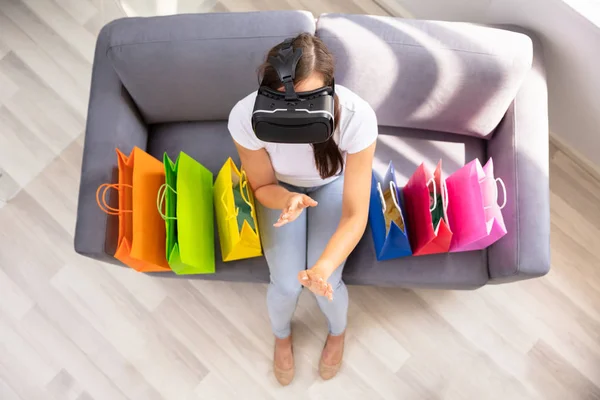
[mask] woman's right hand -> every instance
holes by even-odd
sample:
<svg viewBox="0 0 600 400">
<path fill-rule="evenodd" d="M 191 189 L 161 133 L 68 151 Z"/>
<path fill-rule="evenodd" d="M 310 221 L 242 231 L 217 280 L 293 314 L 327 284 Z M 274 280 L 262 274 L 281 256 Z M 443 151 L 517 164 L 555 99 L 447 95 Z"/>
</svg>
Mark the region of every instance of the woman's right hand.
<svg viewBox="0 0 600 400">
<path fill-rule="evenodd" d="M 298 218 L 305 208 L 310 207 L 314 207 L 318 204 L 315 200 L 308 196 L 304 194 L 296 193 L 291 193 L 287 201 L 286 206 L 283 210 L 278 220 L 274 225 L 276 227 L 280 227 L 288 223 L 292 222 Z"/>
</svg>

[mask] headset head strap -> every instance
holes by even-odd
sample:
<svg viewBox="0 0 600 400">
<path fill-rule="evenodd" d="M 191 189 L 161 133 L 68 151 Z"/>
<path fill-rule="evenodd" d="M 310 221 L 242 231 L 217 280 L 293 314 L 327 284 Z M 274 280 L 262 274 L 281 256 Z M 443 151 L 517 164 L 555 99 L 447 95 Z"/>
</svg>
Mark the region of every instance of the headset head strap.
<svg viewBox="0 0 600 400">
<path fill-rule="evenodd" d="M 295 90 L 293 81 L 295 77 L 296 66 L 302 55 L 302 49 L 298 48 L 294 49 L 292 45 L 294 38 L 288 38 L 283 42 L 278 54 L 276 57 L 269 57 L 268 61 L 276 71 L 285 88 L 285 99 L 289 101 L 298 99 L 298 96 Z"/>
</svg>

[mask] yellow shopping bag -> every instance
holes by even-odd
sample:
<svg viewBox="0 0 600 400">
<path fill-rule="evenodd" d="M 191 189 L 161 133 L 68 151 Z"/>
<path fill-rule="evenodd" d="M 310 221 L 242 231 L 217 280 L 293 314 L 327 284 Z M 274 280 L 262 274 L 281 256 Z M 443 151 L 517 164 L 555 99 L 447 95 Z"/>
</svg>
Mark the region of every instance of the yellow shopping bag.
<svg viewBox="0 0 600 400">
<path fill-rule="evenodd" d="M 244 171 L 240 172 L 231 158 L 229 158 L 219 172 L 214 185 L 214 200 L 222 257 L 224 262 L 261 256 L 262 251 L 256 215 L 254 199 Z"/>
</svg>

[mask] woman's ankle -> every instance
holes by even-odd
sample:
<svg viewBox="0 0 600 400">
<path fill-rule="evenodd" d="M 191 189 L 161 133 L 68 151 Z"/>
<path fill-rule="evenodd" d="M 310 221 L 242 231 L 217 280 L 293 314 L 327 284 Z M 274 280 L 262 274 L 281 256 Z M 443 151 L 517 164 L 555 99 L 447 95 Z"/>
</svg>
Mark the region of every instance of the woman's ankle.
<svg viewBox="0 0 600 400">
<path fill-rule="evenodd" d="M 292 347 L 292 342 L 291 335 L 290 337 L 283 339 L 275 338 L 275 349 L 278 350 L 285 350 L 289 348 L 291 349 Z"/>
<path fill-rule="evenodd" d="M 345 329 L 339 333 L 332 333 L 331 330 L 328 334 L 328 337 L 330 337 L 334 339 L 337 338 L 344 338 L 345 336 L 346 331 Z"/>
<path fill-rule="evenodd" d="M 272 332 L 276 340 L 286 340 L 291 338 L 292 334 L 292 329 L 291 324 L 288 324 L 288 325 L 284 327 L 279 329 L 275 329 L 273 328 Z"/>
</svg>

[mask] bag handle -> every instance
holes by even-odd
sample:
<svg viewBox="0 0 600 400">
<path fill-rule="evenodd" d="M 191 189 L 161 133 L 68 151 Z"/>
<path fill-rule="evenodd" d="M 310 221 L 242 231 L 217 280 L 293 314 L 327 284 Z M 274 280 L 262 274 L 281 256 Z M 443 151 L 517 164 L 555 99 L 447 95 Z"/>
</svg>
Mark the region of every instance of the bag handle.
<svg viewBox="0 0 600 400">
<path fill-rule="evenodd" d="M 227 216 L 226 215 L 226 220 L 230 220 L 236 218 L 238 218 L 237 217 L 239 213 L 239 208 L 237 207 L 235 208 L 235 212 L 233 213 L 230 211 L 225 201 L 225 197 L 228 192 L 224 191 L 221 197 L 221 201 L 224 208 L 226 212 Z"/>
<path fill-rule="evenodd" d="M 507 192 L 505 184 L 501 178 L 495 178 L 494 181 L 496 184 L 494 185 L 495 193 L 495 201 L 497 205 L 499 194 L 497 183 L 499 183 L 502 188 L 503 194 L 503 200 L 504 200 L 502 204 L 499 208 L 501 210 L 506 206 L 507 202 Z M 489 177 L 488 177 L 479 181 L 480 183 L 493 178 Z M 484 209 L 488 209 L 494 207 L 491 205 L 489 206 L 485 206 Z"/>
<path fill-rule="evenodd" d="M 430 212 L 433 212 L 435 209 L 437 205 L 437 190 L 434 177 L 433 177 L 428 181 L 426 186 L 429 187 L 430 183 L 432 183 L 433 189 L 433 208 L 430 207 Z"/>
<path fill-rule="evenodd" d="M 165 183 L 160 186 L 160 187 L 157 193 L 157 209 L 159 213 L 163 220 L 175 220 L 178 218 L 174 217 L 169 217 L 162 211 L 164 203 L 166 196 L 166 189 L 170 189 L 176 196 L 178 194 L 177 193 L 171 186 L 166 183 Z"/>
<path fill-rule="evenodd" d="M 253 213 L 254 211 L 254 207 L 252 203 L 250 201 L 250 197 L 246 172 L 242 170 L 240 178 L 240 185 L 239 183 L 241 197 L 244 201 L 250 208 Z"/>
<path fill-rule="evenodd" d="M 390 191 L 393 203 L 397 208 L 399 210 L 401 209 L 397 198 L 397 187 L 394 181 L 390 181 Z M 381 187 L 381 183 L 379 182 L 378 181 L 377 188 L 382 206 L 382 212 L 385 213 L 387 208 L 384 195 Z"/>
<path fill-rule="evenodd" d="M 390 181 L 390 187 L 391 195 L 393 202 L 395 206 L 398 210 L 401 210 L 397 197 L 397 187 L 394 181 Z"/>
<path fill-rule="evenodd" d="M 445 212 L 447 212 L 449 204 L 449 197 L 447 185 L 445 181 L 444 181 L 442 185 L 441 185 L 443 188 L 444 189 L 442 194 L 443 206 Z"/>
<path fill-rule="evenodd" d="M 385 215 L 386 209 L 386 204 L 385 200 L 381 186 L 381 184 L 379 181 L 377 184 L 377 190 L 379 194 L 382 207 L 382 211 Z"/>
<path fill-rule="evenodd" d="M 106 194 L 109 189 L 115 189 L 118 191 L 120 187 L 127 187 L 133 189 L 132 185 L 126 184 L 116 184 L 104 183 L 98 187 L 96 194 L 96 198 L 97 204 L 102 211 L 109 215 L 119 215 L 126 212 L 133 212 L 133 210 L 122 210 L 109 206 L 106 199 Z M 102 189 L 102 195 L 99 194 Z"/>
</svg>

